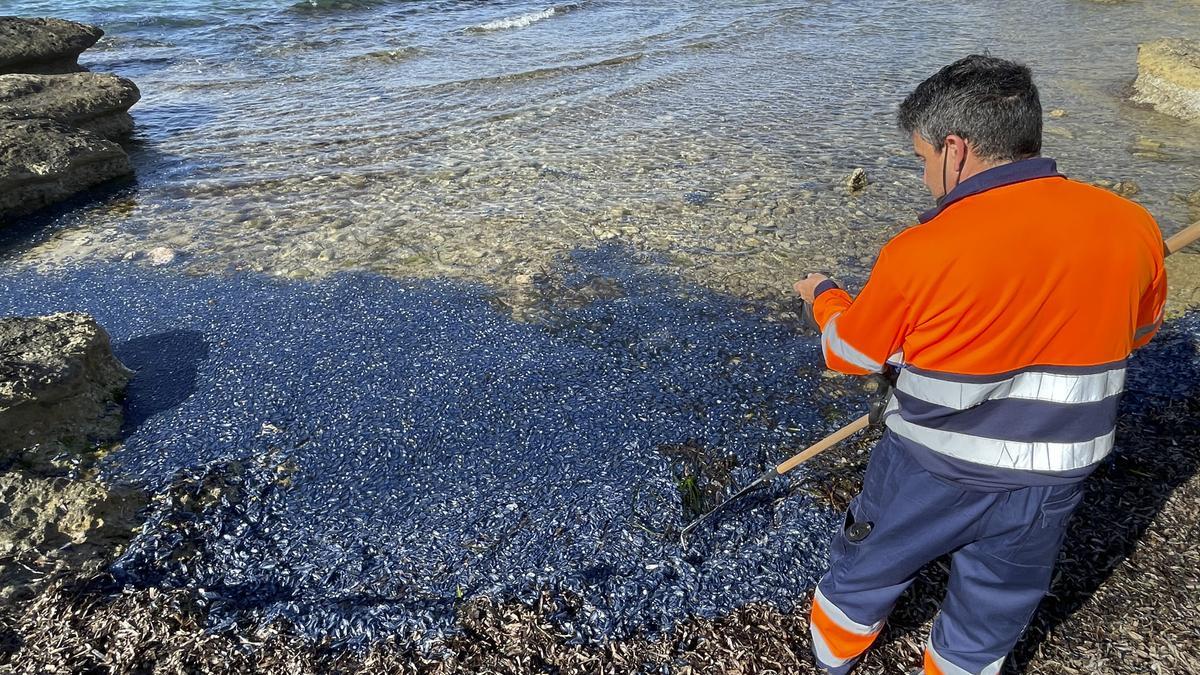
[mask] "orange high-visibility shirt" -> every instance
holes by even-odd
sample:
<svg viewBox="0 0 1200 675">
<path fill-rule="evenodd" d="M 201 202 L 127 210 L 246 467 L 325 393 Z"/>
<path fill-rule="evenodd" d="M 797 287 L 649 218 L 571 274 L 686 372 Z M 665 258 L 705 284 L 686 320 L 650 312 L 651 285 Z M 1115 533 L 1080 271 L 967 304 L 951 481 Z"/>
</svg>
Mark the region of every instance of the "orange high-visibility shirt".
<svg viewBox="0 0 1200 675">
<path fill-rule="evenodd" d="M 961 183 L 940 207 L 922 217 L 922 223 L 897 235 L 882 250 L 864 288 L 857 297 L 824 283 L 813 306 L 829 368 L 856 375 L 880 370 L 889 359 L 903 364 L 886 416 L 887 427 L 919 452 L 977 477 L 997 470 L 1015 485 L 1080 478 L 1110 451 L 1129 353 L 1148 342 L 1162 322 L 1166 293 L 1163 238 L 1152 216 L 1139 205 L 1101 189 L 1059 176 L 1052 159 L 1034 158 L 992 168 Z"/>
</svg>

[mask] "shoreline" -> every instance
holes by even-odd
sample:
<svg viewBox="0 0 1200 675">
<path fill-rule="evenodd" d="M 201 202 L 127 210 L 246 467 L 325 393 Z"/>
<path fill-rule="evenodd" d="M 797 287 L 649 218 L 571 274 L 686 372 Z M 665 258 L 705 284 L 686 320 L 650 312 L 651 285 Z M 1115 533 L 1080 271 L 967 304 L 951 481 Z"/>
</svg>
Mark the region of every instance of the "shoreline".
<svg viewBox="0 0 1200 675">
<path fill-rule="evenodd" d="M 863 397 L 854 379 L 828 376 L 790 293 L 792 270 L 839 269 L 855 287 L 882 243 L 905 227 L 918 202 L 907 156 L 890 140 L 861 157 L 822 156 L 802 169 L 762 149 L 747 150 L 748 174 L 703 142 L 657 156 L 635 153 L 608 165 L 581 151 L 580 167 L 556 160 L 561 141 L 540 145 L 540 116 L 513 112 L 514 129 L 539 132 L 526 158 L 445 150 L 438 132 L 400 148 L 433 158 L 367 176 L 330 165 L 292 174 L 266 162 L 246 175 L 197 168 L 163 125 L 178 101 L 143 105 L 161 143 L 130 140 L 138 86 L 120 77 L 88 72 L 74 60 L 103 33 L 74 23 L 70 38 L 31 59 L 1 55 L 0 78 L 0 131 L 26 143 L 9 154 L 17 185 L 47 183 L 0 206 L 17 215 L 18 232 L 5 235 L 4 314 L 86 309 L 113 331 L 115 353 L 139 374 L 116 398 L 125 415 L 118 438 L 88 449 L 38 438 L 35 453 L 0 459 L 0 673 L 60 668 L 97 671 L 511 673 L 810 673 L 806 603 L 838 514 L 856 491 L 874 433 L 854 440 L 711 529 L 700 552 L 675 550 L 672 537 L 690 508 L 685 484 L 708 501 L 856 411 Z M 1200 671 L 1200 544 L 1178 535 L 1200 526 L 1200 245 L 1167 260 L 1170 293 L 1164 334 L 1135 358 L 1114 454 L 1090 480 L 1095 486 L 1072 525 L 1053 588 L 1011 661 L 1030 673 Z M 925 569 L 859 670 L 870 675 L 916 665 L 945 580 L 945 560 Z M 1146 162 L 1186 161 L 1189 146 L 1172 147 L 1138 133 L 1120 157 L 1146 172 L 1109 180 L 1112 166 L 1098 166 L 1091 184 L 1200 220 L 1200 193 L 1178 181 L 1160 185 Z M 1147 48 L 1154 76 L 1138 79 L 1135 112 L 1192 110 L 1178 40 Z M 609 67 L 629 76 L 655 59 L 637 57 L 468 81 L 497 87 L 578 75 L 598 87 Z M 208 128 L 221 110 L 183 105 L 181 133 L 238 140 L 237 125 Z M 1076 140 L 1085 111 L 1048 108 L 1047 139 Z M 573 4 L 560 18 L 501 27 L 550 31 L 591 11 Z M 430 52 L 406 48 L 363 68 L 419 63 Z M 148 180 L 119 187 L 137 165 Z M 637 144 L 620 133 L 614 153 Z M 421 209 L 449 216 L 424 223 Z M 211 144 L 190 147 L 213 161 Z M 551 213 L 569 225 L 538 224 Z"/>
</svg>

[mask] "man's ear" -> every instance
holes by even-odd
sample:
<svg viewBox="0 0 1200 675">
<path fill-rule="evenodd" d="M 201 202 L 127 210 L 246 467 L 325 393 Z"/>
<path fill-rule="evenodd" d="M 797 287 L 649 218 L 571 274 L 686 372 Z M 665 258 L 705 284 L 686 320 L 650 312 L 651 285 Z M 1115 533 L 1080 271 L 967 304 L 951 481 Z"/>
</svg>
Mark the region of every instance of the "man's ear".
<svg viewBox="0 0 1200 675">
<path fill-rule="evenodd" d="M 951 134 L 946 137 L 945 144 L 947 153 L 950 153 L 949 158 L 949 164 L 953 167 L 956 172 L 961 172 L 966 162 L 967 157 L 969 153 L 969 148 L 967 140 L 955 134 Z"/>
</svg>

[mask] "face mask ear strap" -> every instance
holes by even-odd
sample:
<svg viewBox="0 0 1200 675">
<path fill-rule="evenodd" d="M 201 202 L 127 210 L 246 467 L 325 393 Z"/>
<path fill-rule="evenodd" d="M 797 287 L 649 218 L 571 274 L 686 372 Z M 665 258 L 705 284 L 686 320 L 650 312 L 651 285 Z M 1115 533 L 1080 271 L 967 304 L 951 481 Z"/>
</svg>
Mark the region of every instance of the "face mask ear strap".
<svg viewBox="0 0 1200 675">
<path fill-rule="evenodd" d="M 936 199 L 936 205 L 940 207 L 948 195 L 947 184 L 947 173 L 948 147 L 943 143 L 943 158 L 941 174 L 943 194 Z"/>
<path fill-rule="evenodd" d="M 943 195 L 936 200 L 936 204 L 940 207 L 948 196 L 947 183 L 948 145 L 944 141 L 943 145 L 942 182 Z M 964 150 L 958 160 L 958 166 L 956 170 L 956 186 L 960 182 L 962 172 L 965 168 L 967 156 L 965 142 L 962 146 Z"/>
</svg>

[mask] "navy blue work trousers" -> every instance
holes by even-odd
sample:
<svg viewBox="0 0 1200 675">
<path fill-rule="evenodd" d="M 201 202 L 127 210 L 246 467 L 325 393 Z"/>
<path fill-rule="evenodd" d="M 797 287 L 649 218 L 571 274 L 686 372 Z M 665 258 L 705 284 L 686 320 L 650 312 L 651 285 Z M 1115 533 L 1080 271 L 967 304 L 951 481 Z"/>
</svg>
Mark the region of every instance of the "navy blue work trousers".
<svg viewBox="0 0 1200 675">
<path fill-rule="evenodd" d="M 850 503 L 845 527 L 836 534 L 831 545 L 829 573 L 818 583 L 818 600 L 825 603 L 823 615 L 836 617 L 852 631 L 881 626 L 897 599 L 925 564 L 945 554 L 952 554 L 952 564 L 947 592 L 933 626 L 926 653 L 926 670 L 945 673 L 996 673 L 1026 627 L 1050 583 L 1053 568 L 1069 519 L 1084 495 L 1081 482 L 992 492 L 972 489 L 927 472 L 889 431 L 872 452 L 861 494 Z M 827 670 L 845 673 L 858 659 L 853 657 Z"/>
</svg>

